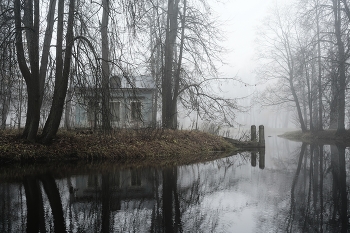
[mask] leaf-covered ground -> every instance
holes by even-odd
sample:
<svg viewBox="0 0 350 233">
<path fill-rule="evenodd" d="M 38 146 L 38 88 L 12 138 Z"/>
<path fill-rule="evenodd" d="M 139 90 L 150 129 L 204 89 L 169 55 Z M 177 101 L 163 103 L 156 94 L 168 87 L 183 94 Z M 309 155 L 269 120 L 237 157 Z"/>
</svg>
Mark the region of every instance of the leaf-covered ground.
<svg viewBox="0 0 350 233">
<path fill-rule="evenodd" d="M 0 158 L 1 164 L 9 164 L 19 162 L 24 162 L 28 163 L 37 162 L 60 161 L 78 160 L 81 161 L 99 161 L 104 160 L 118 161 L 124 163 L 141 161 L 151 164 L 155 163 L 159 164 L 184 164 L 199 161 L 204 161 L 219 155 L 212 152 L 215 151 L 233 151 L 233 146 L 220 137 L 197 131 L 168 130 L 156 129 L 141 129 L 137 130 L 120 130 L 107 134 L 94 133 L 91 131 L 60 131 L 54 141 L 50 145 L 34 144 L 22 140 L 18 131 L 0 131 Z"/>
</svg>

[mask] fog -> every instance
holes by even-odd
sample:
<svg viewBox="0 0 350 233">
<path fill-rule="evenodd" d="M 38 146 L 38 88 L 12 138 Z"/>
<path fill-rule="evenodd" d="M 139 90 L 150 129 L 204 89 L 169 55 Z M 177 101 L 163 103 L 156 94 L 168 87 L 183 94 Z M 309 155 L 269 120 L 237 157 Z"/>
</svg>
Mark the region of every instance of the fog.
<svg viewBox="0 0 350 233">
<path fill-rule="evenodd" d="M 224 31 L 225 38 L 222 42 L 227 51 L 223 59 L 224 64 L 220 64 L 219 72 L 223 77 L 234 78 L 240 81 L 233 81 L 219 86 L 221 94 L 238 100 L 238 105 L 242 107 L 241 111 L 237 110 L 235 122 L 231 122 L 234 128 L 248 128 L 252 125 L 262 125 L 272 128 L 299 128 L 295 123 L 295 114 L 289 110 L 276 106 L 263 106 L 256 101 L 259 97 L 260 93 L 265 90 L 268 83 L 258 78 L 256 74 L 256 70 L 259 65 L 257 37 L 259 37 L 259 29 L 263 24 L 263 20 L 271 15 L 273 6 L 282 6 L 287 3 L 292 3 L 292 1 L 284 0 L 268 0 L 264 1 L 258 0 L 247 1 L 231 0 L 223 0 L 211 5 L 217 15 L 217 19 L 222 22 L 222 26 L 221 30 Z M 196 119 L 195 115 L 188 116 L 182 115 L 180 110 L 180 127 L 187 128 L 193 127 L 193 123 Z M 199 125 L 205 125 L 207 122 L 200 121 Z"/>
<path fill-rule="evenodd" d="M 348 46 L 345 31 L 348 27 L 350 20 L 343 16 L 339 28 L 335 28 L 334 18 L 338 13 L 331 7 L 332 1 L 312 2 L 279 0 L 251 1 L 207 0 L 209 1 L 191 1 L 186 8 L 186 1 L 179 1 L 176 14 L 180 16 L 173 18 L 176 32 L 171 43 L 166 37 L 172 29 L 165 25 L 165 17 L 169 17 L 171 9 L 166 10 L 166 1 L 157 1 L 157 5 L 153 5 L 149 2 L 140 8 L 139 17 L 132 29 L 127 28 L 128 12 L 117 16 L 111 15 L 110 30 L 105 37 L 101 36 L 98 25 L 101 21 L 102 9 L 93 9 L 97 3 L 84 2 L 77 11 L 84 11 L 89 19 L 90 30 L 86 35 L 96 51 L 98 59 L 93 58 L 91 50 L 74 45 L 74 49 L 84 52 L 74 56 L 72 63 L 76 70 L 71 75 L 68 94 L 75 88 L 94 88 L 102 97 L 104 89 L 108 89 L 109 81 L 105 81 L 101 65 L 98 60 L 103 50 L 100 40 L 109 37 L 110 49 L 108 53 L 110 57 L 108 78 L 119 76 L 126 79 L 121 79 L 121 87 L 150 88 L 150 95 L 155 95 L 149 103 L 142 104 L 151 106 L 152 114 L 150 122 L 157 116 L 156 122 L 166 128 L 197 129 L 203 125 L 214 124 L 218 127 L 249 127 L 254 124 L 274 128 L 336 128 L 338 111 L 340 121 L 348 128 L 350 116 L 347 88 L 347 65 L 346 61 L 335 63 L 330 61 L 340 60 L 341 50 L 337 46 L 341 40 L 346 54 Z M 3 125 L 24 127 L 26 102 L 20 102 L 26 98 L 24 82 L 16 78 L 24 76 L 19 70 L 6 75 L 16 80 L 9 82 L 8 77 L 2 78 L 2 84 L 10 83 L 9 87 L 1 85 L 5 98 L 0 104 L 3 109 L 1 118 Z M 44 103 L 41 107 L 40 124 L 44 124 L 51 105 L 55 76 L 53 72 L 55 65 L 50 65 L 49 70 L 43 80 L 47 86 Z M 97 115 L 110 110 L 102 102 L 96 93 L 94 107 L 89 105 L 88 97 L 82 97 L 84 106 L 80 106 L 83 114 L 94 111 L 96 123 Z M 13 64 L 4 62 L 4 66 L 18 66 L 17 61 L 11 57 Z M 5 108 L 9 98 L 13 99 L 9 110 Z M 117 13 L 121 6 L 113 5 L 111 9 Z M 73 104 L 61 112 L 74 111 Z M 56 43 L 56 30 L 50 44 Z M 166 54 L 164 48 L 169 48 L 175 52 Z M 49 54 L 54 59 L 55 45 Z M 73 102 L 67 95 L 66 103 Z M 39 25 L 43 32 L 46 24 Z M 13 27 L 9 19 L 8 30 Z M 338 2 L 342 4 L 347 8 L 347 2 Z M 342 74 L 338 74 L 337 70 L 343 70 Z M 46 22 L 44 14 L 41 21 Z M 181 49 L 185 43 L 184 54 Z M 184 14 L 183 22 L 179 20 Z M 48 7 L 46 2 L 42 8 Z M 190 12 L 186 15 L 187 7 Z"/>
</svg>

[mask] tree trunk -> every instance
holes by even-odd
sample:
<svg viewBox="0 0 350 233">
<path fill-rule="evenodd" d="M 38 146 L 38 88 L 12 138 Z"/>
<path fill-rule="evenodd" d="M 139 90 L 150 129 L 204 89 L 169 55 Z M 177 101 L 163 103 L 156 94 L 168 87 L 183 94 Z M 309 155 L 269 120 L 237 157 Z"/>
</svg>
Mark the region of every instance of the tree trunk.
<svg viewBox="0 0 350 233">
<path fill-rule="evenodd" d="M 186 14 L 187 2 L 188 1 L 184 0 L 183 14 L 181 18 L 181 32 L 180 47 L 179 52 L 178 61 L 175 74 L 174 75 L 174 87 L 172 105 L 172 116 L 173 128 L 175 128 L 176 129 L 178 124 L 177 119 L 177 103 L 179 91 L 180 83 L 180 77 L 182 65 L 183 50 L 184 44 L 185 21 Z"/>
<path fill-rule="evenodd" d="M 102 49 L 102 128 L 105 132 L 111 129 L 110 115 L 111 115 L 109 104 L 110 100 L 109 81 L 110 72 L 109 67 L 109 49 L 108 32 L 109 6 L 109 0 L 102 0 L 102 7 L 103 9 L 101 27 Z"/>
<path fill-rule="evenodd" d="M 30 0 L 25 2 L 24 9 L 23 19 L 22 21 L 21 6 L 21 0 L 16 0 L 14 4 L 14 9 L 16 33 L 16 41 L 17 59 L 20 70 L 24 78 L 26 83 L 28 96 L 27 113 L 25 128 L 22 136 L 30 141 L 35 141 L 39 125 L 40 117 L 40 111 L 43 95 L 43 88 L 46 74 L 48 57 L 52 35 L 54 20 L 55 4 L 56 6 L 55 0 L 50 0 L 50 7 L 48 17 L 48 23 L 44 40 L 44 46 L 42 56 L 42 64 L 39 70 L 39 33 L 40 15 L 39 0 Z M 22 33 L 22 23 L 25 25 L 27 42 L 28 47 L 30 70 L 27 64 L 27 60 L 24 53 Z"/>
<path fill-rule="evenodd" d="M 38 129 L 40 118 L 40 98 L 41 100 L 39 89 L 39 0 L 34 0 L 34 11 L 33 8 L 33 1 L 26 2 L 24 10 L 23 23 L 27 28 L 26 32 L 29 55 L 30 70 L 28 67 L 24 53 L 22 33 L 21 6 L 20 0 L 16 0 L 14 4 L 14 9 L 16 33 L 16 42 L 17 58 L 20 70 L 25 80 L 27 87 L 28 98 L 27 113 L 26 125 L 22 136 L 30 141 L 35 141 Z"/>
<path fill-rule="evenodd" d="M 307 107 L 309 102 L 308 101 L 309 98 L 307 98 L 308 94 L 305 89 L 305 88 L 304 84 L 301 89 L 302 100 L 303 104 L 303 113 L 305 117 L 305 125 L 307 129 L 308 125 L 308 121 L 306 120 L 307 118 Z M 311 125 L 309 126 L 310 130 L 312 129 Z M 276 119 L 276 125 L 277 123 L 277 117 Z"/>
<path fill-rule="evenodd" d="M 12 49 L 3 48 L 3 53 L 5 54 L 1 57 L 0 61 L 1 65 L 0 70 L 1 68 L 0 75 L 0 93 L 1 107 L 0 112 L 1 110 L 0 120 L 1 118 L 0 125 L 0 129 L 5 129 L 6 127 L 6 122 L 10 107 L 11 99 L 11 89 L 13 86 L 11 79 L 12 72 L 11 71 L 11 63 L 10 65 L 12 58 Z"/>
<path fill-rule="evenodd" d="M 5 85 L 1 85 L 1 89 L 2 89 L 0 93 L 1 93 L 2 100 L 1 119 L 1 124 L 0 128 L 3 129 L 7 128 L 6 127 L 6 120 L 8 115 L 10 102 L 11 98 L 11 93 L 8 89 L 10 88 L 8 87 L 3 86 Z"/>
<path fill-rule="evenodd" d="M 71 129 L 71 105 L 73 104 L 71 104 L 73 92 L 72 88 L 73 82 L 73 77 L 70 77 L 70 84 L 69 84 L 67 96 L 65 104 L 65 111 L 64 124 L 66 129 L 69 130 Z"/>
<path fill-rule="evenodd" d="M 162 124 L 164 128 L 175 128 L 173 119 L 174 115 L 173 108 L 172 104 L 173 104 L 172 94 L 173 90 L 172 86 L 173 78 L 173 68 L 174 50 L 176 39 L 177 33 L 177 29 L 178 25 L 177 24 L 178 6 L 179 0 L 168 0 L 167 28 L 166 34 L 165 47 L 165 58 L 164 70 L 162 78 Z"/>
<path fill-rule="evenodd" d="M 290 80 L 290 86 L 291 90 L 294 100 L 295 103 L 297 108 L 297 112 L 301 128 L 302 132 L 306 132 L 307 128 L 306 128 L 302 114 L 302 112 L 298 98 L 293 84 L 292 79 L 288 79 Z"/>
<path fill-rule="evenodd" d="M 23 94 L 23 78 L 21 78 L 20 81 L 20 86 L 18 92 L 19 90 L 19 99 L 18 114 L 18 129 L 22 128 L 21 127 L 22 115 L 22 110 Z"/>
<path fill-rule="evenodd" d="M 336 39 L 337 39 L 338 57 L 338 70 L 339 74 L 338 79 L 338 118 L 337 133 L 340 133 L 345 131 L 345 94 L 346 82 L 346 78 L 345 71 L 346 73 L 345 65 L 345 61 L 346 63 L 344 44 L 341 37 L 341 17 L 340 0 L 333 0 L 334 23 Z"/>
<path fill-rule="evenodd" d="M 339 94 L 337 90 L 338 90 L 337 86 L 337 75 L 335 70 L 331 75 L 331 96 L 329 106 L 330 104 L 330 110 L 329 114 L 330 118 L 329 121 L 330 121 L 329 125 L 329 129 L 337 129 L 338 121 L 338 94 Z"/>
<path fill-rule="evenodd" d="M 322 74 L 321 53 L 321 49 L 320 32 L 319 17 L 320 19 L 319 12 L 319 2 L 317 1 L 316 9 L 316 13 L 317 31 L 317 50 L 318 56 L 317 60 L 318 66 L 318 100 L 319 104 L 318 109 L 319 118 L 318 123 L 318 130 L 323 130 L 323 126 L 322 109 L 323 106 L 322 101 L 322 92 L 323 94 L 322 87 Z"/>
<path fill-rule="evenodd" d="M 46 76 L 46 75 L 48 64 L 50 48 L 50 44 L 52 39 L 53 29 L 55 18 L 54 19 L 55 14 L 56 0 L 50 0 L 49 6 L 49 10 L 47 18 L 47 25 L 44 38 L 42 54 L 41 58 L 40 71 L 39 78 L 40 100 L 40 107 L 42 104 L 44 93 L 44 87 Z"/>
<path fill-rule="evenodd" d="M 160 28 L 159 16 L 157 13 L 157 19 L 156 16 L 156 10 L 153 10 L 153 13 L 149 20 L 150 22 L 150 48 L 151 52 L 150 65 L 151 75 L 155 83 L 155 92 L 153 97 L 152 124 L 153 127 L 156 127 L 157 122 L 157 118 L 158 96 L 158 88 L 157 88 L 159 81 L 159 76 L 161 72 L 160 70 L 161 64 L 162 55 L 160 46 L 161 46 L 160 40 L 160 36 L 157 32 L 157 27 Z M 152 23 L 157 22 L 156 26 Z"/>
<path fill-rule="evenodd" d="M 71 59 L 72 55 L 73 37 L 73 27 L 75 0 L 70 0 L 69 5 L 69 11 L 67 27 L 66 40 L 66 47 L 65 51 L 64 62 L 62 56 L 63 27 L 64 4 L 64 0 L 59 0 L 58 5 L 58 23 L 57 36 L 56 59 L 56 72 L 54 93 L 53 100 L 48 118 L 45 124 L 41 137 L 43 143 L 49 143 L 56 134 L 58 130 L 60 123 L 63 111 L 64 104 L 67 91 L 68 81 L 70 71 Z"/>
<path fill-rule="evenodd" d="M 313 112 L 313 102 L 312 98 L 311 83 L 310 77 L 305 57 L 304 59 L 305 67 L 305 73 L 307 85 L 307 93 L 309 112 L 309 127 L 312 132 L 313 130 L 313 116 L 312 118 Z"/>
</svg>

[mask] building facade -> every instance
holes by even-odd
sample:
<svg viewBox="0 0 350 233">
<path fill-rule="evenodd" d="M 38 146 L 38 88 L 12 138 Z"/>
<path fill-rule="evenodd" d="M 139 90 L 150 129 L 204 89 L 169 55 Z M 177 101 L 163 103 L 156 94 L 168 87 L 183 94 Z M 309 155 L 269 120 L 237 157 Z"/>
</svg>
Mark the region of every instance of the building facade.
<svg viewBox="0 0 350 233">
<path fill-rule="evenodd" d="M 113 128 L 137 128 L 154 126 L 156 122 L 155 93 L 156 89 L 151 87 L 122 87 L 119 77 L 117 80 L 111 80 L 109 94 L 110 98 L 109 99 L 110 121 Z M 97 128 L 101 126 L 102 122 L 102 89 L 86 88 L 79 88 L 76 92 L 77 97 L 74 113 L 74 124 L 76 128 Z"/>
</svg>

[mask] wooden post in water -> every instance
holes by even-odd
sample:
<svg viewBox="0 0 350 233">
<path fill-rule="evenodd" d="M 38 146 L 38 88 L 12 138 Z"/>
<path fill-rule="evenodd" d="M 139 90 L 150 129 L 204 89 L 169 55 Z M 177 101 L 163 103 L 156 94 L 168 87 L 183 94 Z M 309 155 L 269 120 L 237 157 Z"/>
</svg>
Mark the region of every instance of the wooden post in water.
<svg viewBox="0 0 350 233">
<path fill-rule="evenodd" d="M 260 148 L 259 151 L 259 167 L 260 169 L 264 169 L 265 167 L 265 148 Z"/>
<path fill-rule="evenodd" d="M 259 146 L 265 146 L 264 130 L 264 127 L 265 126 L 261 125 L 259 127 Z"/>
<path fill-rule="evenodd" d="M 256 142 L 256 126 L 255 125 L 251 125 L 251 140 L 252 142 Z"/>
<path fill-rule="evenodd" d="M 256 164 L 257 160 L 256 162 L 257 157 L 257 153 L 255 152 L 251 152 L 251 165 L 252 167 L 256 167 Z"/>
</svg>

